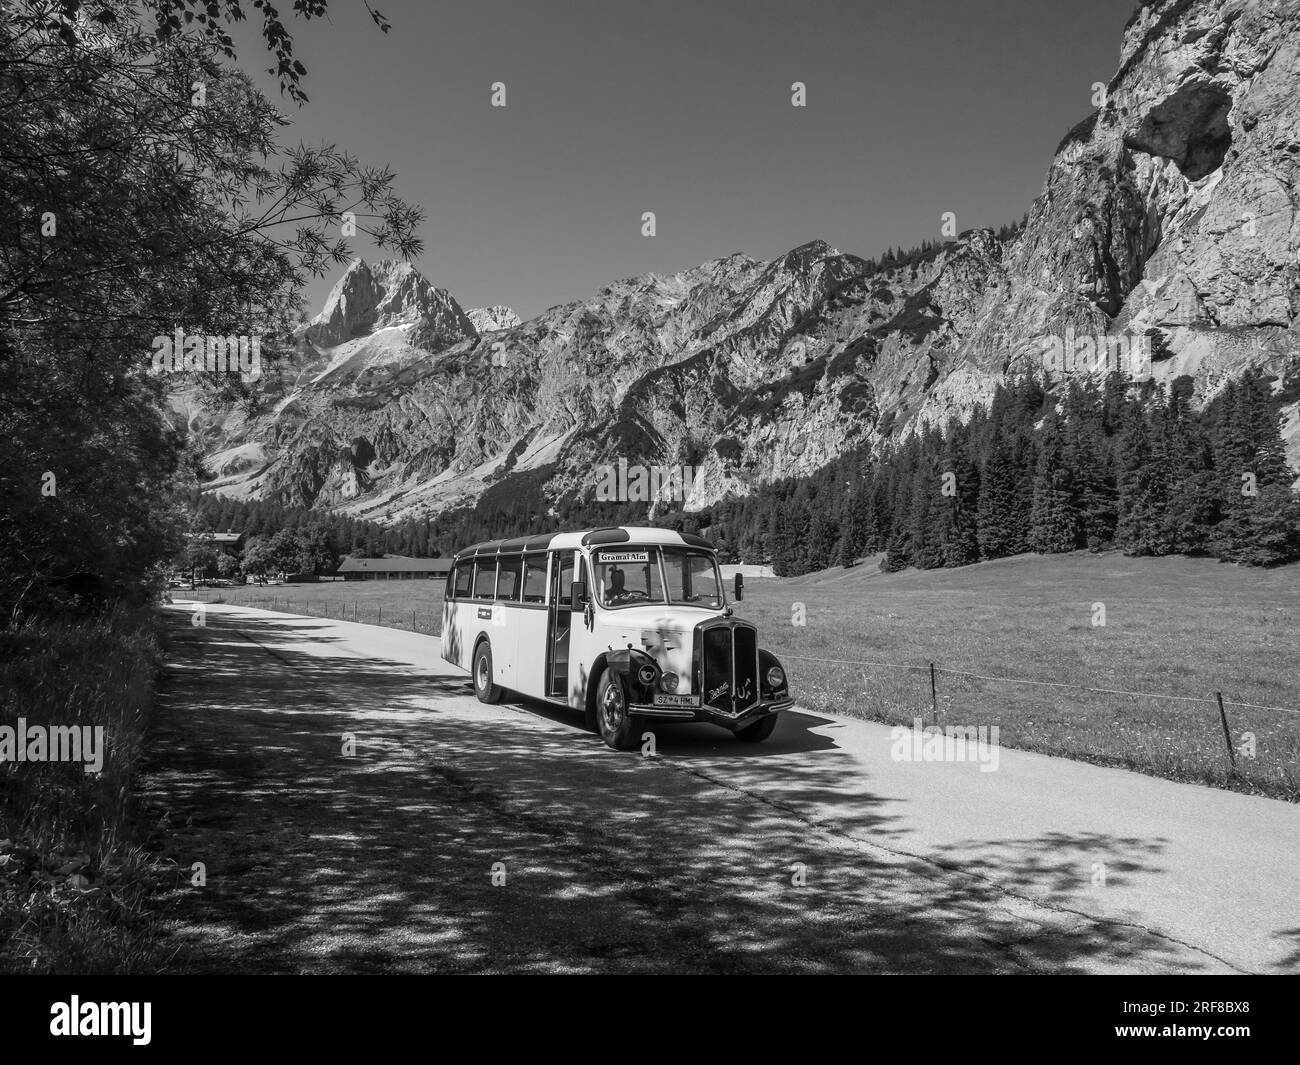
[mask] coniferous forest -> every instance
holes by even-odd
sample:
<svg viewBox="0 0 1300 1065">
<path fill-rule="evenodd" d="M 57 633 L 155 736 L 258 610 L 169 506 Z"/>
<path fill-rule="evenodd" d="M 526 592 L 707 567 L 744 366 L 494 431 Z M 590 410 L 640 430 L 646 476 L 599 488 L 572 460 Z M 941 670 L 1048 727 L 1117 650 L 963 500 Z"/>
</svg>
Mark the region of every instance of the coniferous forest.
<svg viewBox="0 0 1300 1065">
<path fill-rule="evenodd" d="M 655 524 L 704 533 L 719 547 L 723 561 L 772 564 L 778 576 L 797 575 L 881 554 L 887 570 L 957 566 L 1027 552 L 1117 549 L 1131 555 L 1192 554 L 1263 567 L 1300 559 L 1300 501 L 1291 494 L 1278 413 L 1279 400 L 1264 377 L 1252 372 L 1230 383 L 1202 410 L 1193 406 L 1191 378 L 1178 378 L 1169 386 L 1132 382 L 1120 375 L 1069 380 L 1052 388 L 1029 376 L 998 387 L 988 408 L 979 409 L 968 422 L 928 427 L 888 446 L 881 454 L 848 453 L 809 477 L 766 484 L 744 497 L 729 497 L 699 512 L 661 511 L 648 520 L 645 503 L 599 503 L 581 496 L 547 502 L 548 467 L 487 492 L 475 507 L 388 526 L 325 513 L 197 495 L 192 500 L 202 527 L 268 535 L 282 529 L 322 529 L 338 555 L 400 554 L 419 557 L 447 554 L 476 541 L 514 535 L 613 524 Z"/>
<path fill-rule="evenodd" d="M 1275 396 L 1264 377 L 1252 372 L 1229 384 L 1202 410 L 1193 409 L 1191 379 L 1178 378 L 1167 388 L 1110 375 L 1103 381 L 1077 378 L 1049 393 L 1041 382 L 1027 377 L 998 388 L 990 405 L 963 424 L 955 421 L 911 435 L 873 461 L 866 455 L 848 455 L 808 479 L 765 486 L 748 498 L 721 501 L 708 515 L 674 517 L 701 522 L 730 559 L 769 560 L 779 575 L 797 575 L 881 553 L 886 570 L 955 566 L 1027 552 L 1119 549 L 1129 555 L 1198 554 L 1251 565 L 1273 565 L 1300 559 L 1300 502 L 1289 491 L 1294 475 L 1286 465 Z"/>
</svg>

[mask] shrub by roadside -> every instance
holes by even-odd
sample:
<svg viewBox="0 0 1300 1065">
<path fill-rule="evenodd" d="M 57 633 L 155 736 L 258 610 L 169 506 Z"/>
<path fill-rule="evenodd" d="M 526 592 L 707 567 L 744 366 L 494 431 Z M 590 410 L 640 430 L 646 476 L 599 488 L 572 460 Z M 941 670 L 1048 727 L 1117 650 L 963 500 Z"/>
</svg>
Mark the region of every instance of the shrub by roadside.
<svg viewBox="0 0 1300 1065">
<path fill-rule="evenodd" d="M 161 654 L 156 611 L 148 607 L 71 620 L 42 619 L 0 634 L 0 742 L 9 741 L 0 765 L 0 972 L 123 972 L 157 969 L 162 961 L 145 901 L 165 871 L 138 846 L 131 823 L 131 783 L 141 760 Z M 20 756 L 47 759 L 54 753 L 56 729 L 63 732 L 65 756 L 78 745 L 71 742 L 74 728 L 86 740 L 81 761 L 18 760 Z M 92 751 L 102 766 L 97 774 L 86 773 Z M 101 728 L 102 750 L 91 739 Z"/>
</svg>

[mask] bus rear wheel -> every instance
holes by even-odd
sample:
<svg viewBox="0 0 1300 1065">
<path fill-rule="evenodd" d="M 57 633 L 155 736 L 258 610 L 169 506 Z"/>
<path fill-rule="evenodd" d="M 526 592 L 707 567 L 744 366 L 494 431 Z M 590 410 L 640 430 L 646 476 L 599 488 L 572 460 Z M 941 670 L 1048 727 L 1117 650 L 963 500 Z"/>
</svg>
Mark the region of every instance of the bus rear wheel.
<svg viewBox="0 0 1300 1065">
<path fill-rule="evenodd" d="M 778 715 L 773 713 L 734 733 L 737 738 L 743 741 L 756 743 L 765 741 L 772 735 L 776 727 Z"/>
<path fill-rule="evenodd" d="M 603 741 L 614 750 L 629 750 L 636 747 L 643 722 L 641 718 L 629 712 L 626 694 L 621 680 L 607 669 L 602 675 L 597 691 L 596 710 L 598 728 Z"/>
<path fill-rule="evenodd" d="M 473 668 L 473 680 L 476 695 L 480 702 L 491 705 L 499 702 L 503 690 L 492 682 L 493 670 L 490 644 L 485 638 L 475 650 Z"/>
</svg>

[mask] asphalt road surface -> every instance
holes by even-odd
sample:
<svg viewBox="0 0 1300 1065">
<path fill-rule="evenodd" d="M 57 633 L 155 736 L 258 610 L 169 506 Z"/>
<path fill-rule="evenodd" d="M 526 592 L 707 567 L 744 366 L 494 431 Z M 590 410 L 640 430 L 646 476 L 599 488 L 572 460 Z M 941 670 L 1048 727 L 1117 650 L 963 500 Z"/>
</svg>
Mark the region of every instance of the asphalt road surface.
<svg viewBox="0 0 1300 1065">
<path fill-rule="evenodd" d="M 173 636 L 142 793 L 143 812 L 158 825 L 153 845 L 187 872 L 201 861 L 207 883 L 181 886 L 167 897 L 166 935 L 180 970 L 244 972 L 1300 972 L 1300 807 L 1005 748 L 993 773 L 974 764 L 894 761 L 889 727 L 844 717 L 790 711 L 767 744 L 747 745 L 708 725 L 657 725 L 655 756 L 610 751 L 571 714 L 534 702 L 478 703 L 465 676 L 440 661 L 437 638 L 370 626 L 209 604 L 202 627 L 191 624 L 191 607 L 178 603 L 170 613 Z"/>
</svg>

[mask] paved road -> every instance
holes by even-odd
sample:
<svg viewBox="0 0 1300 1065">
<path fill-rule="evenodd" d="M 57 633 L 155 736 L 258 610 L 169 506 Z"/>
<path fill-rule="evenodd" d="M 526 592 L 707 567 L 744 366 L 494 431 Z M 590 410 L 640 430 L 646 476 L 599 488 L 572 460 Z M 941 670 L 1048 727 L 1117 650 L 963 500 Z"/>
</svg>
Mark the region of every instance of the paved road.
<svg viewBox="0 0 1300 1065">
<path fill-rule="evenodd" d="M 465 677 L 440 662 L 437 639 L 388 629 L 230 606 L 207 606 L 204 627 L 189 625 L 189 608 L 179 605 L 143 803 L 160 825 L 155 845 L 185 869 L 203 861 L 208 882 L 175 892 L 169 930 L 179 967 L 203 971 L 1144 972 L 1300 972 L 1300 807 L 1007 749 L 992 773 L 973 764 L 894 762 L 888 727 L 830 715 L 790 712 L 769 742 L 755 748 L 705 725 L 658 726 L 656 757 L 611 752 L 570 714 L 533 702 L 479 705 Z"/>
</svg>

